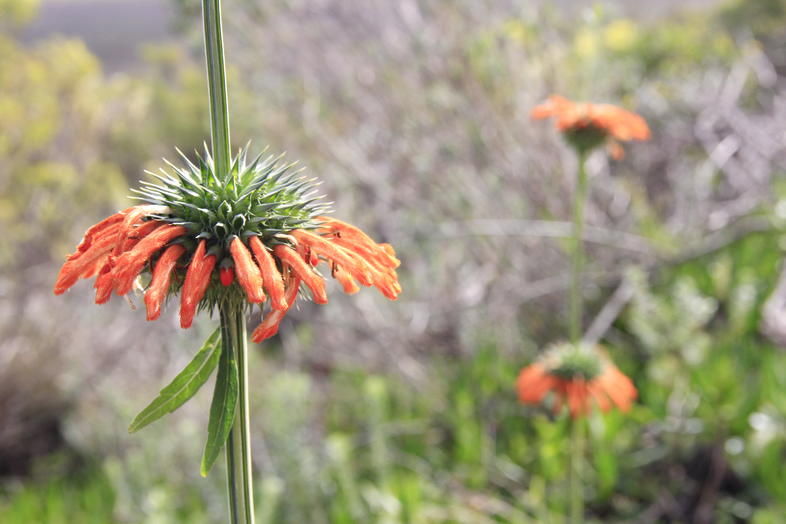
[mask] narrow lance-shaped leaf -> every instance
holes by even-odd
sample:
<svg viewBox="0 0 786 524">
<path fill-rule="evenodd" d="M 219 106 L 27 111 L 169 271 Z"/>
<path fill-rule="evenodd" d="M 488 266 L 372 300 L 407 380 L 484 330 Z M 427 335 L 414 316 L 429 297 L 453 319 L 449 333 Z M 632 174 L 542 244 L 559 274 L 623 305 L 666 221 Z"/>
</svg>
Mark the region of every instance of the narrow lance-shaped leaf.
<svg viewBox="0 0 786 524">
<path fill-rule="evenodd" d="M 129 427 L 129 432 L 133 433 L 139 430 L 179 407 L 192 397 L 208 379 L 218 364 L 221 353 L 221 344 L 220 329 L 216 329 L 207 339 L 192 361 L 180 372 L 170 384 L 163 388 L 158 396 L 144 409 L 139 413 Z"/>
<path fill-rule="evenodd" d="M 219 362 L 217 377 L 213 399 L 211 405 L 208 428 L 208 437 L 202 459 L 201 468 L 201 475 L 206 476 L 212 467 L 227 439 L 233 424 L 235 416 L 235 412 L 239 394 L 239 381 L 236 357 L 232 351 L 223 351 Z"/>
</svg>

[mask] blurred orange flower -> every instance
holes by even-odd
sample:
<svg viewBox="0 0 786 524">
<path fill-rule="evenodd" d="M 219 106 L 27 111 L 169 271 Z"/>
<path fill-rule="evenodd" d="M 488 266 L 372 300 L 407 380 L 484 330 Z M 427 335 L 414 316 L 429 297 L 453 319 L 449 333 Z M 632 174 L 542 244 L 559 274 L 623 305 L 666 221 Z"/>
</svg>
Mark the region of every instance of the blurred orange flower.
<svg viewBox="0 0 786 524">
<path fill-rule="evenodd" d="M 650 139 L 650 130 L 645 120 L 637 114 L 609 104 L 598 104 L 583 102 L 574 102 L 559 95 L 552 95 L 544 102 L 532 109 L 531 116 L 534 120 L 554 117 L 556 128 L 563 133 L 572 145 L 588 151 L 610 139 L 609 147 L 614 158 L 621 158 L 624 153 L 616 141 L 645 140 Z"/>
<path fill-rule="evenodd" d="M 625 375 L 603 354 L 596 350 L 584 347 L 576 348 L 569 344 L 562 344 L 546 352 L 542 359 L 526 367 L 521 371 L 517 381 L 517 388 L 520 402 L 527 404 L 538 404 L 552 391 L 555 397 L 554 412 L 559 411 L 563 405 L 567 405 L 571 417 L 575 418 L 588 414 L 594 402 L 604 413 L 615 406 L 627 413 L 638 394 L 630 379 Z"/>
</svg>

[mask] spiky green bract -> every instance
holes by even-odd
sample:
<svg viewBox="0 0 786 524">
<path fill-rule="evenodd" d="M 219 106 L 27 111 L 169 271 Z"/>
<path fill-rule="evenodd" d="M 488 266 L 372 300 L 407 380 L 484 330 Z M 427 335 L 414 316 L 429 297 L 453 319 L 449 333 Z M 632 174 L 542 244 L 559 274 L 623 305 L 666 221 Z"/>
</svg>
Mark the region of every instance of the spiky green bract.
<svg viewBox="0 0 786 524">
<path fill-rule="evenodd" d="M 540 359 L 550 374 L 568 380 L 583 379 L 589 381 L 600 375 L 606 364 L 604 357 L 597 349 L 582 343 L 575 345 L 568 342 L 559 342 L 548 347 Z"/>
<path fill-rule="evenodd" d="M 284 234 L 298 228 L 311 229 L 318 227 L 315 217 L 330 212 L 330 204 L 322 201 L 322 196 L 317 194 L 318 179 L 305 176 L 295 163 L 283 162 L 283 155 L 266 155 L 264 151 L 249 161 L 247 145 L 233 158 L 229 173 L 217 173 L 206 145 L 204 155 L 197 154 L 196 165 L 178 150 L 184 164 L 182 168 L 165 160 L 168 167 L 160 169 L 159 173 L 147 172 L 157 181 L 141 181 L 141 188 L 132 190 L 138 199 L 151 204 L 169 206 L 171 214 L 155 218 L 175 224 L 186 226 L 194 239 L 207 239 L 213 249 L 225 250 L 235 235 L 245 238 L 251 235 L 260 236 L 267 245 L 286 242 Z"/>
</svg>

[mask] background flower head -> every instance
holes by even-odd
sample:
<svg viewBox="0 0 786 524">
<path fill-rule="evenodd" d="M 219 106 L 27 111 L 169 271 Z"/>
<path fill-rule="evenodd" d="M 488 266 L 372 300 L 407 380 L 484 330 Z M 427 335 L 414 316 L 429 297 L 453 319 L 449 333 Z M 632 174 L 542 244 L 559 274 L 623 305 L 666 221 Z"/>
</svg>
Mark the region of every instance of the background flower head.
<svg viewBox="0 0 786 524">
<path fill-rule="evenodd" d="M 584 345 L 575 345 L 568 343 L 559 343 L 552 346 L 534 363 L 526 367 L 520 372 L 517 382 L 517 388 L 520 401 L 525 404 L 540 404 L 550 392 L 554 394 L 554 411 L 559 411 L 564 405 L 568 407 L 570 415 L 574 418 L 588 414 L 594 404 L 605 412 L 615 406 L 624 411 L 628 411 L 637 395 L 636 390 L 629 378 L 620 371 L 602 350 Z"/>
<path fill-rule="evenodd" d="M 556 127 L 565 137 L 571 145 L 581 151 L 588 151 L 605 143 L 609 145 L 612 155 L 616 158 L 621 158 L 624 153 L 617 141 L 646 140 L 650 139 L 650 131 L 646 122 L 641 116 L 613 105 L 584 102 L 574 102 L 560 95 L 551 95 L 546 101 L 533 108 L 531 115 L 533 119 L 554 118 Z"/>
</svg>

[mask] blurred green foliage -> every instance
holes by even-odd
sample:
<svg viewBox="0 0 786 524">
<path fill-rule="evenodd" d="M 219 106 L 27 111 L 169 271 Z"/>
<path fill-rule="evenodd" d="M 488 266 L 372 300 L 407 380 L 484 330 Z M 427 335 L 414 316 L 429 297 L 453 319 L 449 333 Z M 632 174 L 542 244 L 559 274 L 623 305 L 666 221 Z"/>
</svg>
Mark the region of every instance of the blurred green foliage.
<svg viewBox="0 0 786 524">
<path fill-rule="evenodd" d="M 40 0 L 0 0 L 0 28 L 7 30 L 15 29 L 24 25 L 34 18 L 38 11 Z"/>
<path fill-rule="evenodd" d="M 55 524 L 68 524 L 76 522 L 83 524 L 105 524 L 113 521 L 115 494 L 108 478 L 99 470 L 88 469 L 78 474 L 30 483 L 15 491 L 10 501 L 0 503 L 0 512 L 3 516 L 4 521 L 14 523 L 19 522 Z"/>
<path fill-rule="evenodd" d="M 0 168 L 0 226 L 4 230 L 3 241 L 7 248 L 0 250 L 0 263 L 7 267 L 37 253 L 53 254 L 62 252 L 63 247 L 56 242 L 79 221 L 81 207 L 118 202 L 126 186 L 120 170 L 97 151 L 103 141 L 105 102 L 112 93 L 102 78 L 99 64 L 80 41 L 68 40 L 54 40 L 30 49 L 21 47 L 9 38 L 0 34 L 0 139 L 0 154 L 5 160 Z M 73 153 L 69 158 L 62 154 L 63 150 Z"/>
</svg>

